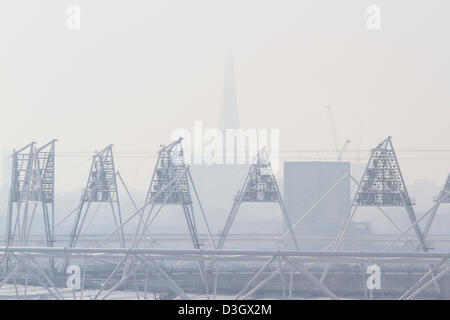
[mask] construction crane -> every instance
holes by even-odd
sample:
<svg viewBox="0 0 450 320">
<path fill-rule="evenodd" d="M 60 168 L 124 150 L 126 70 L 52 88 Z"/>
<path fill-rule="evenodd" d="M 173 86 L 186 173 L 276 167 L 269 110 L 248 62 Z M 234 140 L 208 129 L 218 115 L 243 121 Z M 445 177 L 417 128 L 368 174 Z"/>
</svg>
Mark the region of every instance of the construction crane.
<svg viewBox="0 0 450 320">
<path fill-rule="evenodd" d="M 329 106 L 325 106 L 328 112 L 330 123 L 330 125 L 333 136 L 335 147 L 337 159 L 340 162 L 345 151 L 348 145 L 351 141 L 347 139 L 342 147 L 341 147 L 336 133 L 336 129 L 333 115 L 330 107 Z"/>
</svg>

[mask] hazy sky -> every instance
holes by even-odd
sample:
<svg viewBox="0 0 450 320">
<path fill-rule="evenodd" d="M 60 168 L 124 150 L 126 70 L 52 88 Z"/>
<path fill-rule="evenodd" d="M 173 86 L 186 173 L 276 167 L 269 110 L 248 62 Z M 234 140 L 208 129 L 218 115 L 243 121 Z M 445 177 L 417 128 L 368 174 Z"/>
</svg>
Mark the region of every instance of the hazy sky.
<svg viewBox="0 0 450 320">
<path fill-rule="evenodd" d="M 206 126 L 217 127 L 226 56 L 231 52 L 234 57 L 240 124 L 243 128 L 280 128 L 281 158 L 302 158 L 309 154 L 283 152 L 289 150 L 333 150 L 334 145 L 324 104 L 331 104 L 341 144 L 347 138 L 352 140 L 351 149 L 369 149 L 390 134 L 398 150 L 403 171 L 408 183 L 418 178 L 432 178 L 441 184 L 450 168 L 449 112 L 450 100 L 450 2 L 446 0 L 337 1 L 333 0 L 288 1 L 236 0 L 217 1 L 209 0 L 78 1 L 48 0 L 44 1 L 0 0 L 0 149 L 19 147 L 33 140 L 42 143 L 53 138 L 58 138 L 57 188 L 61 190 L 82 187 L 89 168 L 88 154 L 114 142 L 117 155 L 117 166 L 134 187 L 146 187 L 154 160 L 134 157 L 136 153 L 148 155 L 170 139 L 171 132 L 178 128 L 192 129 L 193 120 L 202 120 Z M 66 7 L 72 3 L 81 7 L 81 30 L 68 30 Z M 366 28 L 367 7 L 374 4 L 381 8 L 381 30 L 370 30 Z M 427 153 L 405 151 L 426 149 L 441 150 Z M 323 158 L 333 158 L 333 152 L 324 152 Z"/>
</svg>

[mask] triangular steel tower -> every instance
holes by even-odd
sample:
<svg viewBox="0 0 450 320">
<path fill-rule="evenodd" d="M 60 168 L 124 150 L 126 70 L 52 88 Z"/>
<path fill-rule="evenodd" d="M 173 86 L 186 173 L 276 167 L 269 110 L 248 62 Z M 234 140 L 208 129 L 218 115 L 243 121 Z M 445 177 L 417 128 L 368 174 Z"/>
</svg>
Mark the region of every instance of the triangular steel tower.
<svg viewBox="0 0 450 320">
<path fill-rule="evenodd" d="M 434 199 L 435 203 L 431 209 L 430 215 L 428 219 L 425 227 L 423 231 L 424 236 L 425 238 L 428 234 L 436 214 L 441 204 L 449 204 L 450 202 L 450 174 L 449 174 L 443 187 L 438 196 Z"/>
<path fill-rule="evenodd" d="M 380 207 L 407 206 L 412 204 L 407 191 L 395 154 L 392 144 L 391 139 L 388 138 L 372 150 L 371 156 L 360 183 L 360 187 L 356 197 L 356 204 L 360 206 L 375 206 Z"/>
<path fill-rule="evenodd" d="M 223 246 L 240 207 L 243 202 L 252 202 L 279 203 L 285 223 L 288 228 L 297 250 L 298 246 L 290 220 L 285 207 L 275 176 L 272 170 L 268 155 L 265 149 L 262 149 L 257 155 L 250 167 L 249 172 L 245 180 L 242 188 L 235 197 L 233 206 L 228 216 L 225 226 L 223 230 L 217 247 L 221 249 Z"/>
<path fill-rule="evenodd" d="M 335 242 L 333 245 L 332 250 L 336 252 L 340 249 L 347 230 L 356 212 L 359 207 L 377 207 L 384 216 L 398 229 L 391 218 L 382 208 L 391 207 L 404 207 L 407 213 L 419 245 L 421 251 L 428 252 L 429 250 L 425 243 L 424 236 L 418 225 L 413 207 L 413 202 L 409 196 L 403 176 L 401 172 L 394 148 L 390 136 L 378 144 L 372 151 L 365 170 L 359 183 L 347 215 L 340 229 Z M 328 272 L 328 263 L 324 270 L 320 281 L 323 282 Z M 441 294 L 443 292 L 440 284 L 436 287 Z"/>
<path fill-rule="evenodd" d="M 137 246 L 147 232 L 151 224 L 165 205 L 177 205 L 181 207 L 184 213 L 188 228 L 194 248 L 200 248 L 202 245 L 199 240 L 198 235 L 193 204 L 194 202 L 191 193 L 191 186 L 194 193 L 205 224 L 208 231 L 211 243 L 214 248 L 214 244 L 209 227 L 188 166 L 184 163 L 184 157 L 182 145 L 182 137 L 168 145 L 163 145 L 159 152 L 156 164 L 147 194 L 145 204 L 151 204 L 149 210 L 143 210 L 141 214 L 136 232 L 134 246 Z M 158 209 L 154 210 L 157 205 Z"/>
<path fill-rule="evenodd" d="M 207 230 L 211 246 L 215 247 L 211 232 L 200 200 L 188 166 L 185 163 L 181 137 L 166 146 L 162 145 L 158 155 L 156 164 L 147 194 L 144 206 L 141 212 L 135 236 L 133 247 L 137 247 L 142 239 L 147 233 L 152 223 L 161 211 L 167 205 L 173 205 L 180 206 L 183 211 L 194 248 L 199 249 L 203 245 L 200 241 L 198 235 L 194 209 L 194 200 L 191 194 L 191 186 L 193 191 L 205 225 Z M 209 295 L 208 284 L 204 265 L 203 261 L 198 261 L 201 278 L 204 283 L 207 296 Z M 149 204 L 149 210 L 145 210 Z"/>
<path fill-rule="evenodd" d="M 6 246 L 21 245 L 26 245 L 39 204 L 42 206 L 42 211 L 45 237 L 47 246 L 51 248 L 54 244 L 54 181 L 55 173 L 54 169 L 55 159 L 55 144 L 56 140 L 53 140 L 38 149 L 37 150 L 35 141 L 22 148 L 14 152 L 12 156 L 12 172 L 7 215 L 7 233 Z"/>
<path fill-rule="evenodd" d="M 182 174 L 186 167 L 183 156 L 183 151 L 180 139 L 162 148 L 159 152 L 157 163 L 153 175 L 147 195 L 146 200 L 153 198 L 153 204 L 160 204 L 187 205 L 192 205 L 192 199 L 189 187 L 187 175 L 186 173 Z M 180 174 L 182 175 L 178 178 L 177 184 L 172 191 L 168 190 L 161 190 Z"/>
<path fill-rule="evenodd" d="M 416 237 L 421 251 L 428 252 L 428 248 L 425 243 L 424 237 L 417 222 L 413 207 L 413 202 L 409 196 L 403 176 L 400 169 L 394 148 L 390 136 L 373 148 L 368 163 L 360 181 L 345 219 L 342 224 L 332 248 L 332 252 L 340 250 L 344 237 L 349 226 L 359 207 L 377 207 L 384 216 L 403 234 L 402 232 L 389 216 L 382 208 L 391 207 L 404 207 L 407 213 Z M 328 272 L 328 264 L 326 264 L 320 282 L 324 281 Z M 438 284 L 437 289 L 441 294 L 443 291 Z"/>
<path fill-rule="evenodd" d="M 122 226 L 122 217 L 118 191 L 116 177 L 112 147 L 114 145 L 110 145 L 102 150 L 94 154 L 86 186 L 82 193 L 81 200 L 74 220 L 69 242 L 69 247 L 75 247 L 85 223 L 92 203 L 110 203 L 112 214 L 115 224 L 119 229 L 120 245 L 125 248 L 125 243 L 124 234 Z"/>
<path fill-rule="evenodd" d="M 412 228 L 419 244 L 419 251 L 428 252 L 429 250 L 425 242 L 425 237 L 419 226 L 413 207 L 413 202 L 408 193 L 404 179 L 400 169 L 394 148 L 390 136 L 373 148 L 368 163 L 358 186 L 347 215 L 341 227 L 332 249 L 334 251 L 338 251 L 341 247 L 346 232 L 356 212 L 359 207 L 377 207 L 384 216 L 400 231 L 402 235 Z M 404 207 L 410 220 L 411 226 L 405 231 L 399 230 L 399 228 L 382 208 L 385 207 Z M 437 281 L 435 284 L 437 290 L 441 296 L 445 297 L 445 290 L 441 281 Z M 328 272 L 328 263 L 322 273 L 321 282 L 323 282 Z M 430 274 L 434 275 L 432 270 L 435 266 L 429 265 Z"/>
<path fill-rule="evenodd" d="M 333 248 L 336 252 L 340 247 L 346 231 L 359 207 L 378 207 L 382 213 L 386 215 L 381 208 L 386 207 L 403 207 L 405 208 L 422 251 L 428 251 L 423 235 L 418 225 L 413 207 L 413 202 L 408 193 L 404 179 L 400 169 L 394 148 L 390 136 L 379 144 L 372 151 L 367 165 L 360 182 L 345 220 L 340 230 L 336 241 Z M 388 215 L 388 219 L 392 222 Z"/>
<path fill-rule="evenodd" d="M 436 201 L 440 201 L 442 203 L 450 203 L 450 173 L 447 178 L 446 182 L 442 190 L 436 200 Z"/>
<path fill-rule="evenodd" d="M 58 141 L 54 139 L 37 149 L 35 141 L 22 148 L 12 153 L 12 170 L 11 181 L 8 204 L 6 230 L 6 246 L 26 246 L 36 217 L 39 213 L 39 206 L 41 206 L 43 228 L 40 229 L 44 233 L 47 247 L 53 247 L 55 242 L 54 231 L 54 214 L 55 142 Z M 49 258 L 49 270 L 52 275 L 54 272 L 54 262 L 52 258 Z M 4 268 L 6 272 L 9 268 L 10 260 L 8 256 L 5 260 Z M 33 232 L 39 232 L 37 228 Z"/>
</svg>

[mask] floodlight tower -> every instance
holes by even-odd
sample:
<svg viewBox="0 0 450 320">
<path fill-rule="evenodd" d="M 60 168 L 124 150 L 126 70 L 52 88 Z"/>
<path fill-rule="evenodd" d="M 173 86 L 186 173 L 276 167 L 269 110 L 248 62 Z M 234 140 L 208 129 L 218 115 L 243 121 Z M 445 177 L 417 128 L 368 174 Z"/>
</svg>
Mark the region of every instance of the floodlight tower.
<svg viewBox="0 0 450 320">
<path fill-rule="evenodd" d="M 25 245 L 28 239 L 36 212 L 38 211 L 38 206 L 41 205 L 44 225 L 44 230 L 47 246 L 51 248 L 54 244 L 54 204 L 55 142 L 58 141 L 54 139 L 36 150 L 35 141 L 14 152 L 12 156 L 12 173 L 7 216 L 6 246 L 14 246 L 16 239 L 20 245 Z M 31 206 L 31 216 L 29 216 L 30 210 Z"/>
<path fill-rule="evenodd" d="M 184 157 L 182 145 L 182 137 L 166 146 L 162 145 L 158 155 L 157 161 L 147 194 L 145 202 L 151 203 L 150 210 L 142 210 L 136 232 L 135 243 L 136 246 L 146 233 L 152 223 L 164 206 L 169 205 L 176 205 L 181 207 L 183 211 L 194 248 L 199 248 L 203 245 L 199 241 L 194 209 L 193 205 L 194 203 L 191 193 L 191 187 L 194 192 L 203 220 L 207 229 L 212 246 L 214 246 L 209 226 L 201 203 L 190 172 L 184 161 Z M 155 206 L 160 206 L 155 211 Z"/>
<path fill-rule="evenodd" d="M 200 241 L 198 235 L 194 209 L 194 200 L 191 194 L 191 187 L 194 192 L 195 198 L 207 230 L 211 246 L 215 248 L 214 241 L 198 194 L 188 166 L 184 163 L 184 155 L 182 145 L 182 139 L 181 137 L 168 145 L 162 145 L 158 155 L 157 161 L 146 197 L 144 208 L 141 212 L 135 236 L 133 247 L 137 247 L 142 239 L 147 233 L 152 223 L 156 218 L 162 209 L 167 205 L 173 205 L 181 207 L 184 214 L 193 245 L 194 249 L 199 249 L 203 245 Z M 209 296 L 209 288 L 204 263 L 203 261 L 198 261 L 201 278 L 205 286 L 206 295 Z M 150 206 L 149 210 L 145 210 L 148 203 Z M 159 208 L 155 209 L 156 205 Z"/>
<path fill-rule="evenodd" d="M 112 149 L 113 145 L 110 145 L 102 150 L 94 154 L 87 182 L 86 186 L 82 193 L 81 200 L 74 221 L 69 242 L 69 247 L 75 247 L 89 212 L 92 203 L 109 203 L 110 205 L 115 225 L 119 228 L 120 245 L 125 248 L 125 240 L 122 225 L 122 218 L 116 178 L 116 174 Z"/>
<path fill-rule="evenodd" d="M 404 207 L 411 223 L 420 247 L 422 251 L 427 252 L 428 249 L 425 243 L 423 234 L 418 225 L 413 207 L 414 203 L 413 199 L 409 196 L 405 182 L 399 166 L 395 151 L 390 136 L 379 144 L 372 151 L 367 165 L 352 201 L 349 211 L 340 230 L 333 249 L 338 250 L 342 242 L 346 232 L 358 208 L 363 207 L 376 207 L 384 214 L 383 207 Z"/>
<path fill-rule="evenodd" d="M 386 207 L 404 207 L 410 221 L 419 245 L 419 249 L 424 252 L 430 251 L 425 242 L 425 237 L 418 225 L 413 207 L 414 201 L 410 198 L 397 158 L 390 136 L 376 146 L 372 151 L 367 165 L 360 182 L 358 186 L 347 215 L 341 227 L 332 249 L 334 251 L 338 251 L 341 246 L 347 230 L 358 208 L 363 207 L 376 207 L 392 224 L 393 222 L 389 215 L 381 208 Z M 441 281 L 436 282 L 436 288 L 441 295 L 445 294 Z M 320 281 L 323 282 L 328 272 L 328 263 L 324 270 Z M 434 266 L 429 266 L 430 271 Z"/>
<path fill-rule="evenodd" d="M 221 235 L 217 248 L 221 249 L 223 246 L 239 209 L 242 203 L 246 202 L 261 203 L 278 203 L 279 205 L 289 232 L 296 248 L 298 251 L 298 246 L 292 226 L 288 215 L 275 177 L 267 153 L 265 149 L 262 149 L 257 155 L 255 160 L 250 167 L 249 172 L 245 180 L 242 188 L 235 197 L 234 202 Z"/>
</svg>

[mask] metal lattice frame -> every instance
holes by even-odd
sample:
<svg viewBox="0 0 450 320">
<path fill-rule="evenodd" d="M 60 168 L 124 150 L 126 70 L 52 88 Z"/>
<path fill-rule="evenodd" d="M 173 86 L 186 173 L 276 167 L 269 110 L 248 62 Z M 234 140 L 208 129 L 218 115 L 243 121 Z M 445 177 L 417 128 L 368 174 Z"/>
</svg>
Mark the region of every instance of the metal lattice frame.
<svg viewBox="0 0 450 320">
<path fill-rule="evenodd" d="M 139 243 L 147 233 L 152 223 L 163 208 L 167 205 L 176 205 L 181 207 L 183 211 L 194 248 L 199 249 L 202 245 L 199 240 L 192 198 L 190 188 L 191 184 L 205 225 L 207 229 L 212 248 L 215 246 L 207 220 L 199 197 L 189 170 L 189 167 L 185 165 L 182 144 L 182 137 L 166 146 L 163 145 L 159 152 L 157 161 L 150 184 L 143 209 L 140 213 L 140 217 L 136 231 L 133 247 L 137 247 Z M 209 298 L 209 288 L 205 268 L 203 261 L 199 261 L 199 269 L 202 281 L 205 286 L 205 293 Z M 151 204 L 149 210 L 146 209 L 147 204 Z M 155 206 L 160 206 L 155 210 Z"/>
<path fill-rule="evenodd" d="M 252 202 L 279 203 L 285 223 L 288 229 L 297 250 L 298 246 L 293 229 L 274 175 L 271 166 L 266 150 L 262 149 L 257 155 L 255 160 L 251 165 L 243 186 L 236 196 L 231 210 L 229 214 L 224 228 L 221 235 L 217 248 L 222 248 L 228 235 L 235 218 L 240 207 L 243 202 Z"/>
<path fill-rule="evenodd" d="M 356 264 L 363 265 L 369 261 L 381 265 L 408 265 L 412 264 L 425 265 L 431 263 L 436 265 L 424 275 L 399 297 L 399 299 L 413 299 L 430 286 L 435 283 L 450 270 L 449 254 L 445 252 L 437 253 L 411 252 L 349 252 L 281 250 L 229 250 L 207 249 L 203 251 L 192 249 L 109 248 L 17 247 L 0 247 L 0 261 L 10 258 L 14 267 L 0 278 L 0 288 L 9 283 L 13 283 L 16 299 L 27 299 L 27 286 L 31 283 L 38 284 L 42 289 L 48 291 L 48 299 L 97 299 L 101 300 L 112 298 L 115 292 L 121 289 L 136 294 L 136 299 L 148 299 L 149 281 L 154 287 L 155 280 L 159 282 L 158 287 L 163 287 L 170 292 L 159 298 L 176 297 L 187 299 L 196 298 L 183 287 L 183 281 L 174 277 L 166 266 L 165 261 L 215 262 L 235 261 L 238 256 L 240 261 L 266 261 L 238 293 L 233 297 L 240 300 L 254 298 L 256 293 L 279 275 L 284 284 L 281 288 L 283 298 L 286 298 L 285 291 L 289 286 L 289 299 L 292 298 L 293 273 L 304 277 L 326 296 L 332 299 L 340 298 L 317 279 L 313 272 L 307 269 L 305 264 L 324 261 L 337 264 Z M 39 260 L 51 257 L 84 261 L 80 281 L 82 286 L 78 289 L 65 288 L 62 284 L 58 284 L 50 273 L 39 265 Z M 95 262 L 100 255 L 114 265 L 113 270 L 102 275 L 96 273 L 91 277 L 85 272 L 88 267 L 87 261 Z M 86 287 L 85 282 L 93 279 L 98 285 Z M 290 274 L 289 280 L 285 279 L 285 274 Z M 17 279 L 25 280 L 18 284 Z M 364 276 L 362 286 L 366 285 Z M 361 277 L 357 272 L 356 277 Z M 272 265 L 277 262 L 277 266 Z"/>
<path fill-rule="evenodd" d="M 55 139 L 37 149 L 35 141 L 22 148 L 14 152 L 12 156 L 12 172 L 7 217 L 7 233 L 6 246 L 13 246 L 17 240 L 20 244 L 25 245 L 29 236 L 37 210 L 41 204 L 44 224 L 44 232 L 47 246 L 52 247 L 54 243 L 54 201 L 55 153 Z"/>
<path fill-rule="evenodd" d="M 383 207 L 404 207 L 406 210 L 418 241 L 422 250 L 426 252 L 428 249 L 425 243 L 423 235 L 417 223 L 413 207 L 413 202 L 409 196 L 397 159 L 390 136 L 380 143 L 377 147 L 373 149 L 367 165 L 352 201 L 349 211 L 342 225 L 333 248 L 335 250 L 339 249 L 346 231 L 359 207 L 376 207 L 381 209 Z"/>
<path fill-rule="evenodd" d="M 371 151 L 371 155 L 350 207 L 347 215 L 340 229 L 332 250 L 337 252 L 340 248 L 346 232 L 356 212 L 359 207 L 377 207 L 392 223 L 392 219 L 383 211 L 382 207 L 404 207 L 408 215 L 412 228 L 419 243 L 420 250 L 424 252 L 430 251 L 425 242 L 425 239 L 417 221 L 413 207 L 413 202 L 409 196 L 403 176 L 400 169 L 390 135 Z M 441 295 L 445 293 L 439 282 L 435 282 L 436 288 Z M 321 278 L 321 282 L 324 281 L 328 272 L 328 265 L 327 263 Z M 433 265 L 429 267 L 433 270 Z"/>
<path fill-rule="evenodd" d="M 116 227 L 119 227 L 119 233 L 122 247 L 125 247 L 125 240 L 122 225 L 122 217 L 116 178 L 116 174 L 112 149 L 112 144 L 102 150 L 94 154 L 86 186 L 82 193 L 81 200 L 74 220 L 69 242 L 69 247 L 75 247 L 81 233 L 92 203 L 109 203 L 111 208 L 112 213 Z"/>
<path fill-rule="evenodd" d="M 82 299 L 85 291 L 84 286 L 87 265 L 83 266 L 83 284 L 80 290 L 71 292 L 56 283 L 51 266 L 47 271 L 38 261 L 57 258 L 85 260 L 111 259 L 115 267 L 111 273 L 105 272 L 106 279 L 88 297 L 95 299 L 108 299 L 133 277 L 137 299 L 146 298 L 150 273 L 164 284 L 170 292 L 166 297 L 192 298 L 182 287 L 182 282 L 175 279 L 164 265 L 164 260 L 197 261 L 200 267 L 200 274 L 205 285 L 208 298 L 208 284 L 204 268 L 205 261 L 214 264 L 227 261 L 266 261 L 234 298 L 243 299 L 254 297 L 255 293 L 277 277 L 281 280 L 282 296 L 286 297 L 286 286 L 292 289 L 293 273 L 301 274 L 332 300 L 339 298 L 306 268 L 305 263 L 336 263 L 361 264 L 368 262 L 394 264 L 432 264 L 427 272 L 399 298 L 412 300 L 432 284 L 438 285 L 442 276 L 450 270 L 449 253 L 409 252 L 364 252 L 277 250 L 222 250 L 217 248 L 198 250 L 186 249 L 112 248 L 72 248 L 54 247 L 51 240 L 47 247 L 13 246 L 15 242 L 7 240 L 8 245 L 0 248 L 0 262 L 11 266 L 1 279 L 0 286 L 13 282 L 17 299 L 27 299 L 27 282 L 32 280 L 46 290 L 52 299 Z M 44 215 L 53 215 L 54 191 L 54 140 L 37 150 L 33 143 L 13 153 L 13 171 L 9 207 L 7 228 L 12 234 L 8 233 L 7 239 L 14 239 L 15 231 L 29 229 L 23 227 L 28 206 L 43 204 Z M 348 226 L 358 206 L 393 207 L 413 208 L 389 137 L 373 150 L 374 156 L 370 160 L 353 200 L 351 209 L 343 226 Z M 191 189 L 198 196 L 187 166 L 183 165 L 181 139 L 161 150 L 145 204 L 123 223 L 117 223 L 117 228 L 112 234 L 122 230 L 123 225 L 143 211 L 147 205 L 161 205 L 154 217 L 165 204 L 192 206 Z M 89 208 L 83 209 L 83 203 L 119 203 L 111 145 L 94 156 L 87 184 L 83 193 L 78 214 L 78 221 L 84 221 Z M 266 153 L 260 152 L 250 170 L 239 196 L 240 202 L 278 202 L 283 210 L 282 199 Z M 436 203 L 446 203 L 450 192 L 448 180 Z M 53 217 L 47 217 L 45 227 L 53 240 Z M 417 226 L 434 207 L 418 220 L 411 219 L 412 225 L 406 232 Z M 218 270 L 217 266 L 215 270 L 214 297 L 216 296 Z M 18 285 L 17 279 L 24 280 L 24 285 Z M 290 272 L 290 281 L 286 280 L 286 272 Z M 31 226 L 32 217 L 25 225 Z M 240 207 L 236 205 L 234 217 Z M 289 299 L 293 295 L 289 289 Z"/>
<path fill-rule="evenodd" d="M 178 180 L 178 183 L 176 187 L 172 192 L 168 190 L 158 193 L 163 187 L 167 186 L 169 182 L 186 169 L 183 157 L 183 150 L 181 144 L 181 138 L 164 147 L 159 152 L 157 162 L 147 195 L 146 200 L 154 197 L 154 204 L 192 205 L 192 202 L 187 175 L 183 174 Z"/>
<path fill-rule="evenodd" d="M 435 199 L 435 203 L 431 209 L 430 215 L 428 219 L 425 227 L 423 232 L 425 237 L 428 235 L 429 231 L 434 220 L 436 214 L 441 204 L 446 204 L 450 203 L 450 174 L 449 174 L 443 188 Z"/>
<path fill-rule="evenodd" d="M 140 241 L 148 231 L 151 224 L 165 205 L 177 205 L 181 207 L 184 213 L 188 228 L 194 248 L 200 248 L 202 244 L 199 241 L 191 192 L 192 187 L 204 221 L 209 233 L 212 246 L 214 247 L 214 243 L 212 239 L 210 230 L 190 172 L 184 161 L 184 157 L 182 145 L 182 137 L 166 146 L 163 145 L 159 152 L 156 164 L 147 194 L 145 203 L 152 203 L 149 210 L 142 210 L 135 236 L 135 241 L 134 246 L 138 245 Z M 154 211 L 156 205 L 160 207 Z"/>
<path fill-rule="evenodd" d="M 442 203 L 450 203 L 450 173 L 447 178 L 446 182 L 442 190 L 436 200 L 436 201 L 440 201 Z"/>
<path fill-rule="evenodd" d="M 387 138 L 372 151 L 368 164 L 361 180 L 359 189 L 356 195 L 355 203 L 359 206 L 394 207 L 397 206 L 406 206 L 412 204 L 407 191 L 395 154 L 390 138 Z"/>
</svg>

